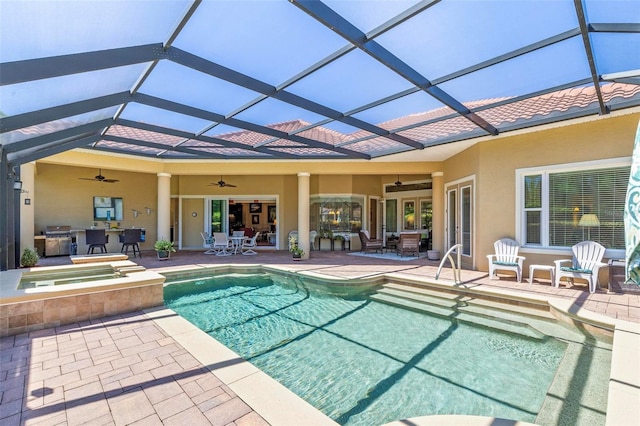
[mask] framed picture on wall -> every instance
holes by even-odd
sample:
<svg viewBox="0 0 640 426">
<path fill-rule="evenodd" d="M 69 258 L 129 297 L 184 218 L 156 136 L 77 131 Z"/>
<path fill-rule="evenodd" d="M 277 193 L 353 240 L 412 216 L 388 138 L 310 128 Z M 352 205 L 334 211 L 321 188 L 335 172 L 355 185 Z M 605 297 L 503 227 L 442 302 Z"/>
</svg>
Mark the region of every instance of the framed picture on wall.
<svg viewBox="0 0 640 426">
<path fill-rule="evenodd" d="M 276 206 L 268 206 L 267 210 L 268 212 L 268 223 L 272 224 L 275 223 L 276 217 Z"/>
<path fill-rule="evenodd" d="M 252 225 L 256 225 L 260 223 L 260 216 L 258 215 L 252 215 Z"/>
<path fill-rule="evenodd" d="M 262 204 L 260 203 L 250 203 L 250 213 L 262 213 Z"/>
<path fill-rule="evenodd" d="M 123 220 L 123 198 L 107 197 L 95 196 L 93 199 L 93 221 L 110 221 L 114 220 L 119 221 Z"/>
</svg>

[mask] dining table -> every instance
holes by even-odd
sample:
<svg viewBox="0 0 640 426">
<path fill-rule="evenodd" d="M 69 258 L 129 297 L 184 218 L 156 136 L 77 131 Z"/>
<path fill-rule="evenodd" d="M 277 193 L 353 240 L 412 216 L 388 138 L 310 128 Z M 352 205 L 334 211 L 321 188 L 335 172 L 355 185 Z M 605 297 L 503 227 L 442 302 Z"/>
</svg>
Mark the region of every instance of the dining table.
<svg viewBox="0 0 640 426">
<path fill-rule="evenodd" d="M 229 237 L 232 242 L 233 252 L 233 254 L 237 254 L 239 249 L 242 245 L 243 241 L 249 237 L 243 236 L 233 236 Z"/>
</svg>

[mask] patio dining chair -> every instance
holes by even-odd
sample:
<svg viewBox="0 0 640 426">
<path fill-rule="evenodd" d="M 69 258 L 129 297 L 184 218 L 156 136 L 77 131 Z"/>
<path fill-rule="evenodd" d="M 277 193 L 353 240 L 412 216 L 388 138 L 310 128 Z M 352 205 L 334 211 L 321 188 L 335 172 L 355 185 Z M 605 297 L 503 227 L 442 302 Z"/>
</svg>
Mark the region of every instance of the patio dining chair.
<svg viewBox="0 0 640 426">
<path fill-rule="evenodd" d="M 233 249 L 232 241 L 228 237 L 226 233 L 222 232 L 215 232 L 213 235 L 213 239 L 214 241 L 212 245 L 212 249 L 216 256 L 227 256 L 233 254 L 226 250 Z"/>
<path fill-rule="evenodd" d="M 494 242 L 494 247 L 495 253 L 487 256 L 489 263 L 489 279 L 497 279 L 497 271 L 512 271 L 516 273 L 517 282 L 521 282 L 522 278 L 522 270 L 525 257 L 518 255 L 519 245 L 515 240 L 508 238 L 504 238 Z"/>
<path fill-rule="evenodd" d="M 259 237 L 260 233 L 261 232 L 257 232 L 253 237 L 249 238 L 244 238 L 246 239 L 242 242 L 241 249 L 241 254 L 244 255 L 255 255 L 258 253 L 254 250 L 257 246 L 257 241 Z"/>
<path fill-rule="evenodd" d="M 203 253 L 206 254 L 216 254 L 217 251 L 213 249 L 213 241 L 214 243 L 213 237 L 208 235 L 208 233 L 204 232 L 200 232 L 201 238 L 202 236 L 204 246 L 209 248 L 208 249 L 208 250 Z"/>
</svg>

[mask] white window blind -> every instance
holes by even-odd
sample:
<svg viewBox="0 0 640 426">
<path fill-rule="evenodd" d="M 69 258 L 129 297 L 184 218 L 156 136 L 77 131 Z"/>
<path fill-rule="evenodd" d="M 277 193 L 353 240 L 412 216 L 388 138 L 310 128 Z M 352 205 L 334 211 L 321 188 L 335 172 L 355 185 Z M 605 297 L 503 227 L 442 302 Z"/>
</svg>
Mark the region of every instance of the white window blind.
<svg viewBox="0 0 640 426">
<path fill-rule="evenodd" d="M 524 238 L 525 244 L 555 247 L 569 247 L 581 241 L 590 240 L 596 241 L 610 249 L 624 249 L 624 210 L 630 167 L 622 166 L 618 167 L 540 173 L 523 176 L 523 202 Z"/>
<path fill-rule="evenodd" d="M 532 244 L 538 245 L 542 243 L 541 235 L 542 231 L 541 225 L 542 217 L 542 175 L 539 174 L 535 175 L 525 176 L 524 187 L 525 230 L 525 243 Z"/>
<path fill-rule="evenodd" d="M 551 246 L 571 246 L 581 241 L 588 240 L 594 240 L 609 248 L 624 249 L 624 224 L 623 219 L 626 194 L 629 177 L 629 168 L 625 167 L 549 174 L 549 233 Z"/>
</svg>

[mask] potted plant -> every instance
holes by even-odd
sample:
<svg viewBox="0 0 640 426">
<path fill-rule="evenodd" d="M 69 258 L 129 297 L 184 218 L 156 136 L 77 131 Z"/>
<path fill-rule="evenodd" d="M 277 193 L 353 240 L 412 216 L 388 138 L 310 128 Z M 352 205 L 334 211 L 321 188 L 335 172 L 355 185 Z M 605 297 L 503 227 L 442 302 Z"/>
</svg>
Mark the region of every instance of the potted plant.
<svg viewBox="0 0 640 426">
<path fill-rule="evenodd" d="M 297 240 L 293 235 L 289 239 L 289 250 L 292 254 L 294 260 L 300 260 L 304 252 L 298 245 Z"/>
<path fill-rule="evenodd" d="M 160 239 L 156 241 L 154 245 L 154 249 L 156 250 L 157 254 L 159 260 L 167 260 L 170 256 L 170 252 L 174 252 L 176 251 L 174 247 L 174 242 L 167 240 Z"/>
<path fill-rule="evenodd" d="M 23 267 L 32 267 L 36 265 L 39 260 L 39 256 L 36 250 L 26 247 L 24 250 L 20 259 L 20 265 Z"/>
</svg>

